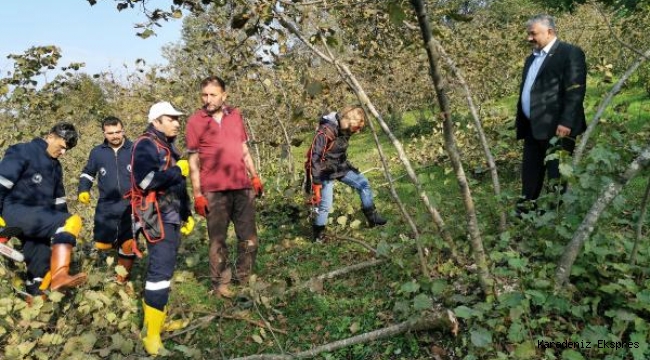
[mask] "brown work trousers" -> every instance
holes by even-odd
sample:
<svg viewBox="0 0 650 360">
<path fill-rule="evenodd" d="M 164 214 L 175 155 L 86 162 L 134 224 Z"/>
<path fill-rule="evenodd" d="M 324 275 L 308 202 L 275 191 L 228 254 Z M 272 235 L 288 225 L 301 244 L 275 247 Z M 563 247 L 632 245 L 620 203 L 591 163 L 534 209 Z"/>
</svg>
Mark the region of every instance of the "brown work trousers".
<svg viewBox="0 0 650 360">
<path fill-rule="evenodd" d="M 210 239 L 209 256 L 210 270 L 212 285 L 215 289 L 220 285 L 228 285 L 233 279 L 233 274 L 228 262 L 228 250 L 226 242 L 229 224 L 232 220 L 237 238 L 237 258 L 235 262 L 235 280 L 240 283 L 245 283 L 252 272 L 258 248 L 255 217 L 255 195 L 253 189 L 235 190 L 211 192 L 206 193 L 209 213 L 207 217 L 208 233 Z"/>
</svg>

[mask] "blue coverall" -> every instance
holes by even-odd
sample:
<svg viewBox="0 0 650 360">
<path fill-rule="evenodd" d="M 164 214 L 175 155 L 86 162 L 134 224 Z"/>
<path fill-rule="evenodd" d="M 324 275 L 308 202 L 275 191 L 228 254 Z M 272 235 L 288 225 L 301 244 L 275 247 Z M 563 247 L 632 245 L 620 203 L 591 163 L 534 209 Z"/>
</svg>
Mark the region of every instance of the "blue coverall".
<svg viewBox="0 0 650 360">
<path fill-rule="evenodd" d="M 123 145 L 116 151 L 105 141 L 91 150 L 89 157 L 80 177 L 78 188 L 78 193 L 89 192 L 96 178 L 99 196 L 95 211 L 93 237 L 95 242 L 115 245 L 119 248 L 123 242 L 133 238 L 131 222 L 131 212 L 128 200 L 123 197 L 130 189 L 131 165 L 131 154 L 133 143 L 125 138 Z"/>
</svg>

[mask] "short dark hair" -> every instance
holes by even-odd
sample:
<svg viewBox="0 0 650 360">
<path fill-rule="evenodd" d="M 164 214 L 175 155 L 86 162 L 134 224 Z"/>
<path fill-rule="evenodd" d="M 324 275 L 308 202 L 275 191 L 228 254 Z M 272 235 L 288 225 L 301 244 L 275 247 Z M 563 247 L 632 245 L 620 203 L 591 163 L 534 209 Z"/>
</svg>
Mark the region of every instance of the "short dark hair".
<svg viewBox="0 0 650 360">
<path fill-rule="evenodd" d="M 53 126 L 49 133 L 64 139 L 66 146 L 68 150 L 74 148 L 77 144 L 78 139 L 79 135 L 73 124 L 65 122 L 60 122 Z"/>
<path fill-rule="evenodd" d="M 119 125 L 123 127 L 123 123 L 122 122 L 119 118 L 113 116 L 109 116 L 105 118 L 104 118 L 101 123 L 102 130 L 105 130 L 105 127 L 108 126 L 115 126 Z"/>
<path fill-rule="evenodd" d="M 206 86 L 211 84 L 219 86 L 223 91 L 226 91 L 226 85 L 225 81 L 221 78 L 217 76 L 210 76 L 201 81 L 200 85 L 201 89 L 205 88 Z"/>
</svg>

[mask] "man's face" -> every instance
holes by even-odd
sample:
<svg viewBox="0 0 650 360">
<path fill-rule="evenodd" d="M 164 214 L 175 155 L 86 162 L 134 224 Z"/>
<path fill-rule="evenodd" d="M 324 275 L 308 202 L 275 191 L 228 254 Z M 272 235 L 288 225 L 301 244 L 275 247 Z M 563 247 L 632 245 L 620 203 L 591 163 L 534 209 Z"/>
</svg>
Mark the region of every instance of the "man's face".
<svg viewBox="0 0 650 360">
<path fill-rule="evenodd" d="M 555 34 L 553 30 L 542 23 L 537 22 L 530 25 L 527 30 L 527 41 L 532 45 L 535 50 L 541 50 L 549 43 L 555 38 Z"/>
<path fill-rule="evenodd" d="M 108 125 L 104 126 L 104 138 L 106 139 L 110 146 L 114 147 L 118 147 L 122 145 L 124 140 L 124 133 L 121 123 L 116 125 Z"/>
<path fill-rule="evenodd" d="M 180 124 L 178 116 L 173 116 L 163 115 L 158 119 L 153 122 L 155 128 L 169 138 L 173 138 L 179 135 L 180 129 Z"/>
<path fill-rule="evenodd" d="M 207 113 L 211 115 L 221 110 L 224 102 L 228 94 L 219 86 L 211 83 L 207 85 L 202 89 L 201 94 L 201 98 L 203 103 L 203 107 Z"/>
<path fill-rule="evenodd" d="M 55 134 L 48 134 L 45 139 L 48 146 L 46 150 L 50 157 L 57 159 L 61 156 L 65 154 L 67 147 L 64 139 Z"/>
</svg>

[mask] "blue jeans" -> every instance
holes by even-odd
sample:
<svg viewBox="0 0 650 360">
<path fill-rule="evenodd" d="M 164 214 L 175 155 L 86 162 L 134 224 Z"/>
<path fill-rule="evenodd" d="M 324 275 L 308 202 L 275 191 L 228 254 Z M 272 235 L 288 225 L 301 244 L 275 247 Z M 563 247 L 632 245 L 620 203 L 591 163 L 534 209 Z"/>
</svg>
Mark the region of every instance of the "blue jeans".
<svg viewBox="0 0 650 360">
<path fill-rule="evenodd" d="M 356 190 L 359 194 L 363 209 L 374 207 L 372 190 L 367 179 L 363 174 L 352 171 L 348 171 L 343 178 L 337 179 L 340 181 Z M 326 180 L 322 182 L 321 197 L 321 202 L 314 210 L 316 214 L 313 225 L 321 226 L 326 225 L 329 213 L 333 203 L 333 198 L 334 182 L 337 180 Z"/>
</svg>

